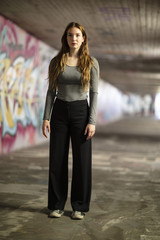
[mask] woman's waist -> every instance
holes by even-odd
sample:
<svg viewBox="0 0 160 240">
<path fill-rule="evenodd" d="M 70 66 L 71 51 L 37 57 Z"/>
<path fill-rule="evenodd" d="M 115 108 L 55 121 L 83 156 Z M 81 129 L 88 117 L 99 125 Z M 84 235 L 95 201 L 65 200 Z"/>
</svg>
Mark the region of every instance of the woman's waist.
<svg viewBox="0 0 160 240">
<path fill-rule="evenodd" d="M 57 100 L 58 99 L 68 102 L 80 101 L 87 100 L 88 97 L 86 93 L 81 94 L 80 92 L 80 94 L 76 94 L 72 93 L 72 92 L 68 94 L 69 93 L 65 94 L 58 92 L 56 98 L 57 96 Z"/>
<path fill-rule="evenodd" d="M 70 100 L 63 98 L 56 97 L 56 101 L 68 104 L 82 103 L 88 102 L 87 98 L 81 99 L 74 99 Z"/>
</svg>

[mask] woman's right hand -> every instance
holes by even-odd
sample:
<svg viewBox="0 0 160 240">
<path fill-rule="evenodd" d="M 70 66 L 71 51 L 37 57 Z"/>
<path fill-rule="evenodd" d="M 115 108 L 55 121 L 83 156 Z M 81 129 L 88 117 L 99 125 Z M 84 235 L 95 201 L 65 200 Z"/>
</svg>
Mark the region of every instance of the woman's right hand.
<svg viewBox="0 0 160 240">
<path fill-rule="evenodd" d="M 43 134 L 47 139 L 48 137 L 46 129 L 48 130 L 48 133 L 50 133 L 50 121 L 48 120 L 43 120 L 42 129 Z"/>
</svg>

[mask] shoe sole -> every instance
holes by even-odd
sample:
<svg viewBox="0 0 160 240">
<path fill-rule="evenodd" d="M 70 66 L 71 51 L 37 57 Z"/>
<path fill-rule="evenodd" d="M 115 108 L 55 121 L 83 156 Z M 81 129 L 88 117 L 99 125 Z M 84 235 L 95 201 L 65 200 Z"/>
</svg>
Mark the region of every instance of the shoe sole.
<svg viewBox="0 0 160 240">
<path fill-rule="evenodd" d="M 80 220 L 84 219 L 84 215 L 82 218 L 80 217 L 71 216 L 72 219 L 76 220 Z"/>
<path fill-rule="evenodd" d="M 64 213 L 63 213 L 60 215 L 56 214 L 58 215 L 54 214 L 53 215 L 51 214 L 48 216 L 51 218 L 61 218 L 59 217 L 63 216 Z"/>
</svg>

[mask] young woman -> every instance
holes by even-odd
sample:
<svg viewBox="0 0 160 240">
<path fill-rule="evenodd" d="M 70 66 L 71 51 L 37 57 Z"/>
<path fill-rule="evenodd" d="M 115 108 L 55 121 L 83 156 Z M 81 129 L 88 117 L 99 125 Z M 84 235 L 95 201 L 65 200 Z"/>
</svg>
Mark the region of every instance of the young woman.
<svg viewBox="0 0 160 240">
<path fill-rule="evenodd" d="M 70 138 L 72 145 L 73 164 L 72 173 L 71 196 L 71 204 L 73 211 L 71 217 L 74 219 L 83 219 L 86 213 L 89 209 L 91 194 L 91 168 L 92 158 L 91 139 L 95 133 L 97 97 L 98 91 L 99 67 L 97 59 L 89 55 L 87 34 L 86 33 L 83 26 L 79 23 L 71 22 L 67 26 L 61 39 L 62 46 L 58 54 L 50 61 L 48 73 L 49 84 L 46 99 L 42 127 L 43 135 L 47 138 L 47 129 L 50 134 L 49 165 L 48 207 L 51 211 L 50 212 L 49 217 L 61 217 L 63 214 L 68 192 L 68 155 Z M 89 105 L 87 98 L 89 93 Z"/>
</svg>

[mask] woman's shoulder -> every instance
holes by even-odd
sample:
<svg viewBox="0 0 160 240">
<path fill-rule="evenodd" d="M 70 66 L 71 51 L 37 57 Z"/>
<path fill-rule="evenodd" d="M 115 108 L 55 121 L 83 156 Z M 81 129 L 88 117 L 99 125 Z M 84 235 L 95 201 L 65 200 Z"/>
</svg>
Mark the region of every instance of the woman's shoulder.
<svg viewBox="0 0 160 240">
<path fill-rule="evenodd" d="M 95 67 L 98 67 L 99 65 L 98 61 L 95 57 L 91 56 L 92 61 L 93 60 Z"/>
<path fill-rule="evenodd" d="M 99 69 L 99 63 L 97 59 L 95 57 L 91 56 L 91 60 L 92 59 L 94 63 L 94 67 L 98 69 Z"/>
<path fill-rule="evenodd" d="M 56 62 L 56 56 L 55 56 L 50 60 L 49 65 L 51 68 L 52 68 Z"/>
<path fill-rule="evenodd" d="M 51 63 L 52 61 L 52 63 L 56 61 L 56 56 L 54 56 L 50 61 Z"/>
</svg>

